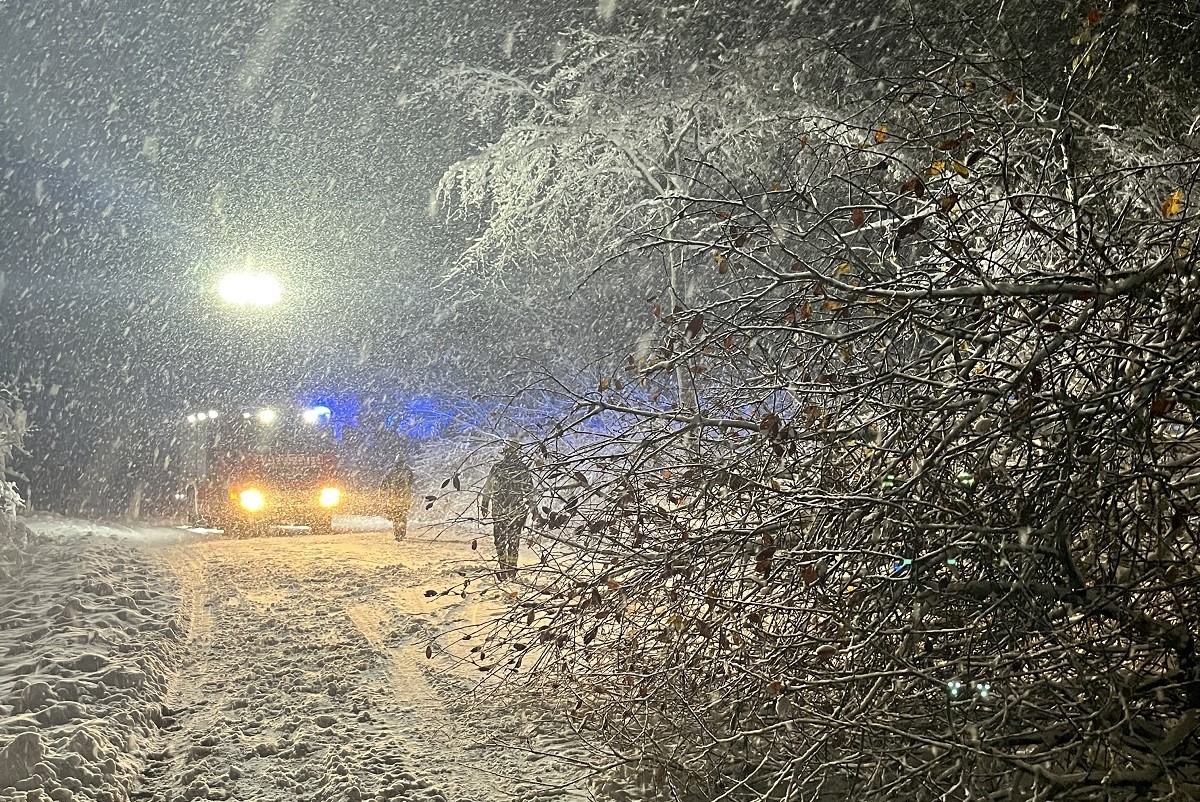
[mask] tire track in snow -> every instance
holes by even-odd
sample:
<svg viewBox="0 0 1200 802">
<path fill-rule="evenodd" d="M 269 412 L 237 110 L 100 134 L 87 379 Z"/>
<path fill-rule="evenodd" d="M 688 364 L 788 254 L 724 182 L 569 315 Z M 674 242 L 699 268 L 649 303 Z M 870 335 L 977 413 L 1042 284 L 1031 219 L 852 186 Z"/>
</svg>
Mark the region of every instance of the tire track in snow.
<svg viewBox="0 0 1200 802">
<path fill-rule="evenodd" d="M 448 582 L 465 545 L 411 542 L 396 546 L 387 535 L 342 535 L 208 541 L 163 549 L 161 556 L 178 576 L 189 613 L 188 644 L 180 671 L 171 684 L 167 729 L 153 751 L 136 798 L 166 802 L 197 799 L 470 801 L 583 798 L 583 794 L 545 790 L 565 776 L 553 760 L 503 749 L 496 742 L 516 740 L 521 724 L 511 712 L 483 703 L 437 677 L 424 656 L 424 639 L 440 617 L 463 612 L 457 608 L 422 603 L 420 589 L 432 582 Z"/>
</svg>

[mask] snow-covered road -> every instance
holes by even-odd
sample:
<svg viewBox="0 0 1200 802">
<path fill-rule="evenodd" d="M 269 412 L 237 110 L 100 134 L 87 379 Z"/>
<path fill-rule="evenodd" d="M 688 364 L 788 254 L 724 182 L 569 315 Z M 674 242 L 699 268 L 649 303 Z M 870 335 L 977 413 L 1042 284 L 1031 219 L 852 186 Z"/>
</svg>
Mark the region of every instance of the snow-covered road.
<svg viewBox="0 0 1200 802">
<path fill-rule="evenodd" d="M 566 729 L 551 717 L 503 696 L 492 686 L 477 689 L 478 675 L 425 656 L 429 636 L 484 617 L 498 592 L 493 583 L 477 583 L 488 591 L 426 597 L 426 589 L 444 589 L 479 571 L 486 556 L 464 539 L 434 539 L 418 531 L 402 545 L 383 532 L 344 532 L 325 537 L 305 535 L 232 540 L 170 530 L 136 528 L 90 539 L 99 553 L 114 555 L 116 570 L 137 564 L 141 583 L 177 583 L 153 607 L 161 617 L 173 605 L 158 686 L 149 680 L 152 720 L 130 728 L 129 744 L 116 761 L 121 775 L 98 779 L 92 794 L 86 783 L 52 788 L 51 799 L 104 799 L 385 800 L 560 800 L 589 798 L 578 786 L 566 787 L 578 773 Z M 65 526 L 43 523 L 34 527 L 69 549 L 72 536 Z M 42 734 L 48 749 L 60 737 L 65 750 L 72 732 Z M 98 582 L 106 570 L 98 562 L 92 572 Z M 106 578 L 117 586 L 128 578 Z"/>
<path fill-rule="evenodd" d="M 448 673 L 425 658 L 426 640 L 436 630 L 482 614 L 479 603 L 456 596 L 425 597 L 426 588 L 448 586 L 479 567 L 479 559 L 466 542 L 414 538 L 400 546 L 384 533 L 343 533 L 325 537 L 277 537 L 249 540 L 208 540 L 159 548 L 179 580 L 187 624 L 187 649 L 167 697 L 175 719 L 147 770 L 148 780 L 136 796 L 147 799 L 212 798 L 348 800 L 513 800 L 544 792 L 564 779 L 560 766 L 499 745 L 518 741 L 530 723 L 473 691 L 474 678 Z M 550 793 L 548 798 L 567 798 L 567 793 Z"/>
</svg>

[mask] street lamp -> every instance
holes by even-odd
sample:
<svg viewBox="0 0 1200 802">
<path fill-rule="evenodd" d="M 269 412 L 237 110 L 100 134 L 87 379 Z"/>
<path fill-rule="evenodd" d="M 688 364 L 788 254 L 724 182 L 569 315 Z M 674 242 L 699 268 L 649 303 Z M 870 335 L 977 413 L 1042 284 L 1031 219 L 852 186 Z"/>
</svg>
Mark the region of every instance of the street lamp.
<svg viewBox="0 0 1200 802">
<path fill-rule="evenodd" d="M 218 292 L 225 302 L 239 306 L 251 306 L 264 307 L 274 305 L 281 300 L 281 287 L 277 278 L 270 273 L 254 272 L 237 272 L 224 275 L 218 283 Z"/>
</svg>

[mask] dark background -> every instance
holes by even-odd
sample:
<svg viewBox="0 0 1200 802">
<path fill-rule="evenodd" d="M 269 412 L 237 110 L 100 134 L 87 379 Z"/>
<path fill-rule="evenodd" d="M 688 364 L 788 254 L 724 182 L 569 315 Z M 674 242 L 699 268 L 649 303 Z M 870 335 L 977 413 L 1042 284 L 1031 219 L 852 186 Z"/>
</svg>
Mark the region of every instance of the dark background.
<svg viewBox="0 0 1200 802">
<path fill-rule="evenodd" d="M 433 286 L 472 232 L 452 229 L 430 211 L 430 195 L 443 170 L 487 138 L 437 95 L 444 68 L 462 63 L 502 68 L 548 61 L 561 30 L 598 21 L 591 3 L 311 2 L 50 2 L 4 3 L 0 15 L 0 381 L 15 383 L 34 427 L 16 467 L 30 476 L 38 506 L 118 511 L 133 475 L 159 475 L 183 415 L 192 409 L 281 396 L 425 397 L 493 389 L 517 354 L 537 355 L 545 344 L 480 334 Z M 222 306 L 215 297 L 216 278 L 250 257 L 281 275 L 286 299 L 279 307 L 254 313 Z M 81 483 L 84 472 L 107 474 L 108 488 Z"/>
</svg>

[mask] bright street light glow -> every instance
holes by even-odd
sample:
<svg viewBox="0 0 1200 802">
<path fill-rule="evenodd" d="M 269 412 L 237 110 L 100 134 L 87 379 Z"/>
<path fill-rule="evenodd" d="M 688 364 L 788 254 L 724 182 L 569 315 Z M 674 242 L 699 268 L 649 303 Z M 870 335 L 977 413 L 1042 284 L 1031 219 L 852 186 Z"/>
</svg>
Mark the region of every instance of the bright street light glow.
<svg viewBox="0 0 1200 802">
<path fill-rule="evenodd" d="M 193 424 L 197 422 L 197 416 L 194 414 L 189 414 L 187 417 L 187 423 Z"/>
<path fill-rule="evenodd" d="M 262 408 L 257 413 L 257 418 L 260 423 L 267 425 L 274 423 L 277 417 L 277 414 L 275 410 L 270 408 Z"/>
<path fill-rule="evenodd" d="M 278 303 L 281 298 L 281 287 L 277 278 L 270 273 L 240 272 L 224 275 L 218 285 L 218 291 L 223 300 L 233 305 L 266 307 Z"/>
<path fill-rule="evenodd" d="M 214 419 L 218 418 L 218 412 L 215 410 L 209 410 L 208 412 L 208 416 L 210 419 Z"/>
</svg>

